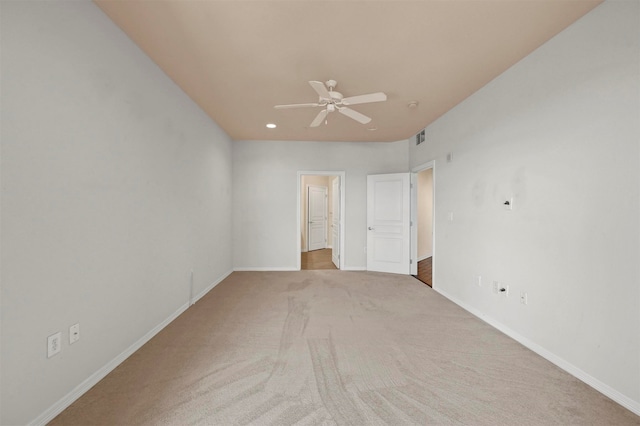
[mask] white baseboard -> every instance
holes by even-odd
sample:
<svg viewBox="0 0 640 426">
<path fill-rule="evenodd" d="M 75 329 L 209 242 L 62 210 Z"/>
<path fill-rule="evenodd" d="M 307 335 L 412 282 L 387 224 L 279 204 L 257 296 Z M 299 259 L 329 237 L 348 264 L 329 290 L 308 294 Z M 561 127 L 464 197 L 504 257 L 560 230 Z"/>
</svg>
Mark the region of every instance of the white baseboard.
<svg viewBox="0 0 640 426">
<path fill-rule="evenodd" d="M 233 271 L 232 269 L 225 273 L 219 278 L 214 282 L 208 286 L 192 299 L 191 304 L 192 305 L 194 304 L 205 295 L 210 291 L 222 281 L 228 277 Z"/>
<path fill-rule="evenodd" d="M 432 257 L 432 255 L 429 255 L 425 256 L 418 258 L 418 262 L 422 261 L 431 257 Z"/>
<path fill-rule="evenodd" d="M 280 271 L 299 271 L 299 269 L 292 267 L 235 267 L 233 271 L 244 272 L 259 272 Z M 366 271 L 366 267 L 352 266 L 347 266 L 341 270 L 345 271 Z"/>
<path fill-rule="evenodd" d="M 433 287 L 433 289 L 451 301 L 490 325 L 518 342 L 593 388 L 634 413 L 640 416 L 640 402 L 630 398 L 585 372 L 579 368 L 502 324 L 445 292 L 437 288 Z"/>
<path fill-rule="evenodd" d="M 186 302 L 167 318 L 148 332 L 124 351 L 94 373 L 77 386 L 70 392 L 51 406 L 35 419 L 27 424 L 33 426 L 45 425 L 52 420 L 107 375 L 150 340 L 158 333 L 185 311 L 189 306 L 189 302 Z M 192 304 L 198 300 L 214 287 L 227 277 L 233 271 L 229 271 L 200 293 L 194 298 Z"/>
<path fill-rule="evenodd" d="M 300 270 L 295 267 L 236 267 L 235 266 L 234 271 L 242 272 L 247 271 L 259 272 L 268 271 L 298 271 Z"/>
</svg>

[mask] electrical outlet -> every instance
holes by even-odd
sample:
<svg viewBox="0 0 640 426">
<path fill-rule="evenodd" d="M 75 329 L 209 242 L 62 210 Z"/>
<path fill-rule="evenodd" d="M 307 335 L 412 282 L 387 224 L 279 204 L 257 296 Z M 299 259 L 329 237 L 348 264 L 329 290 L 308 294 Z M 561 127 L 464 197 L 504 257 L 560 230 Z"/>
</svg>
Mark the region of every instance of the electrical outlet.
<svg viewBox="0 0 640 426">
<path fill-rule="evenodd" d="M 503 202 L 505 209 L 506 210 L 510 211 L 513 210 L 513 197 L 508 197 L 504 203 Z"/>
<path fill-rule="evenodd" d="M 501 294 L 507 297 L 509 293 L 509 286 L 498 282 L 499 281 L 493 281 L 493 292 L 497 294 Z"/>
<path fill-rule="evenodd" d="M 47 358 L 50 358 L 55 355 L 61 351 L 61 331 L 47 337 Z"/>
<path fill-rule="evenodd" d="M 80 339 L 80 332 L 79 323 L 78 323 L 71 326 L 70 325 L 69 332 L 69 343 L 72 344 L 76 342 Z"/>
<path fill-rule="evenodd" d="M 521 292 L 520 296 L 520 300 L 521 304 L 527 305 L 528 303 L 528 297 L 527 292 Z"/>
</svg>

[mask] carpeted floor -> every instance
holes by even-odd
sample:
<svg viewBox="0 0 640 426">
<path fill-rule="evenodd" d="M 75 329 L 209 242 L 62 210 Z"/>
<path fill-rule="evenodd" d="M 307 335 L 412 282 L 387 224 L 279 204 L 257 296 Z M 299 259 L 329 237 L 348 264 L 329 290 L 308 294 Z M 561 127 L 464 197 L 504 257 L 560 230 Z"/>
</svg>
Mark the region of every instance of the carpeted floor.
<svg viewBox="0 0 640 426">
<path fill-rule="evenodd" d="M 261 425 L 399 425 L 403 424 L 526 425 L 640 425 L 640 418 L 437 294 L 413 277 L 363 272 L 323 271 L 293 272 L 235 272 L 50 423 L 54 425 L 186 425 L 191 424 L 224 425 L 252 424 Z"/>
</svg>

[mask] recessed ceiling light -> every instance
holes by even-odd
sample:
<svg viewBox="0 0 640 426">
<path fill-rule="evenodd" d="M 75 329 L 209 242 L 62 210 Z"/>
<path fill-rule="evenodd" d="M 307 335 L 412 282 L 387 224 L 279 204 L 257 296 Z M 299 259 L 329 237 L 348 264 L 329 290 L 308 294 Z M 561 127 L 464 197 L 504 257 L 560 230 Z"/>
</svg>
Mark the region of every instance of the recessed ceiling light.
<svg viewBox="0 0 640 426">
<path fill-rule="evenodd" d="M 367 128 L 367 130 L 372 131 L 376 131 L 377 129 L 378 128 L 374 126 L 370 126 L 372 127 Z"/>
<path fill-rule="evenodd" d="M 272 123 L 268 123 L 267 125 L 266 123 L 266 127 L 270 129 L 273 129 L 277 127 L 276 124 Z"/>
<path fill-rule="evenodd" d="M 407 106 L 411 109 L 413 109 L 417 107 L 418 105 L 418 101 L 413 101 L 409 102 Z"/>
</svg>

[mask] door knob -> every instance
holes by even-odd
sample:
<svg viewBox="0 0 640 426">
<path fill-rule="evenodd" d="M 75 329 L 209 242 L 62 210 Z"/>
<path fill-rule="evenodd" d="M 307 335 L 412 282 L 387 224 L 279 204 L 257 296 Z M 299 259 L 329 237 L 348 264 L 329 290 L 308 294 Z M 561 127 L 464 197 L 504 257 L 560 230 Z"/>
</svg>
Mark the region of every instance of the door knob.
<svg viewBox="0 0 640 426">
<path fill-rule="evenodd" d="M 372 230 L 371 231 L 375 229 L 372 227 L 368 227 L 368 230 Z"/>
</svg>

